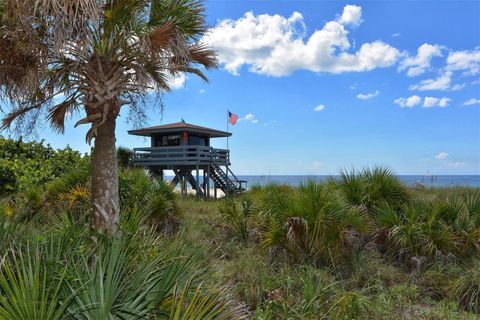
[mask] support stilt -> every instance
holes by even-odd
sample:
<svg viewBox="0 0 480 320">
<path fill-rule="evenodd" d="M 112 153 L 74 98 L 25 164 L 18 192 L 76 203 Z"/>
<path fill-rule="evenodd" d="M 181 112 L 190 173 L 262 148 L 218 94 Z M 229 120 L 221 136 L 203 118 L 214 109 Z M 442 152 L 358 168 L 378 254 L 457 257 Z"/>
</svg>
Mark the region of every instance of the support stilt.
<svg viewBox="0 0 480 320">
<path fill-rule="evenodd" d="M 206 185 L 206 172 L 204 168 L 203 170 L 203 179 L 202 183 L 204 194 L 204 198 L 205 200 L 207 196 Z"/>
<path fill-rule="evenodd" d="M 211 173 L 210 169 L 210 165 L 208 168 L 207 179 L 207 184 L 206 188 L 207 192 L 207 199 L 210 199 L 210 171 Z"/>
<path fill-rule="evenodd" d="M 196 196 L 198 197 L 200 196 L 200 192 L 199 177 L 199 167 L 197 163 L 196 170 Z"/>
</svg>

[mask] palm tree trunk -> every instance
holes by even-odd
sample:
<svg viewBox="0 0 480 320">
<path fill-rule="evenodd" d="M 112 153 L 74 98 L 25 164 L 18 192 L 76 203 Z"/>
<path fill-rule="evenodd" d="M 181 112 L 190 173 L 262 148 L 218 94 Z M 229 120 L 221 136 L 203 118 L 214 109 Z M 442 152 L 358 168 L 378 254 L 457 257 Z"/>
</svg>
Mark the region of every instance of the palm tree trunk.
<svg viewBox="0 0 480 320">
<path fill-rule="evenodd" d="M 90 226 L 98 232 L 112 235 L 116 233 L 118 229 L 119 217 L 119 201 L 118 178 L 118 167 L 115 144 L 116 140 L 115 135 L 115 117 L 112 117 L 97 129 L 92 157 L 92 184 L 91 189 L 92 211 L 90 219 Z"/>
</svg>

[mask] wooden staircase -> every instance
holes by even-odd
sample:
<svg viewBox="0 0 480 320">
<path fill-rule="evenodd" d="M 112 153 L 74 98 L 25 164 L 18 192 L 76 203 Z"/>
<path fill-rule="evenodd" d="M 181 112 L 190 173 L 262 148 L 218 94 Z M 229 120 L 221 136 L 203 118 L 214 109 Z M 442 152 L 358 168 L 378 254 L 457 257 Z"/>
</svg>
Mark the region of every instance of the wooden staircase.
<svg viewBox="0 0 480 320">
<path fill-rule="evenodd" d="M 210 175 L 211 179 L 215 182 L 216 187 L 220 188 L 224 193 L 224 194 L 228 196 L 235 195 L 241 193 L 245 191 L 245 187 L 243 185 L 247 181 L 240 180 L 236 177 L 232 171 L 227 167 L 226 171 L 222 170 L 220 166 L 214 163 L 213 162 L 211 166 Z"/>
</svg>

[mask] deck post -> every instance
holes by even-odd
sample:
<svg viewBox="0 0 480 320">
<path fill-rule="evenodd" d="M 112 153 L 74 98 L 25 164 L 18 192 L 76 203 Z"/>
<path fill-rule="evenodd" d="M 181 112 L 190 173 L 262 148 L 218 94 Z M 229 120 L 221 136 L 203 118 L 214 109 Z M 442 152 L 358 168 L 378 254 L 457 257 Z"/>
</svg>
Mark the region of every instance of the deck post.
<svg viewBox="0 0 480 320">
<path fill-rule="evenodd" d="M 187 180 L 186 173 L 183 169 L 182 172 L 182 193 L 183 195 L 187 195 Z"/>
<path fill-rule="evenodd" d="M 206 188 L 207 192 L 207 199 L 210 199 L 210 174 L 211 168 L 210 170 L 210 165 L 208 166 L 207 181 L 207 190 Z"/>
<path fill-rule="evenodd" d="M 173 171 L 175 175 L 175 177 L 171 180 L 170 185 L 172 188 L 176 188 L 176 185 L 180 182 L 181 184 L 181 178 L 178 172 L 179 171 L 174 169 Z"/>
<path fill-rule="evenodd" d="M 214 194 L 214 198 L 217 199 L 217 187 L 215 181 L 213 182 Z"/>
<path fill-rule="evenodd" d="M 196 195 L 198 198 L 200 194 L 199 173 L 199 166 L 197 162 L 196 169 Z"/>
<path fill-rule="evenodd" d="M 206 190 L 206 173 L 205 168 L 201 171 L 203 171 L 203 180 L 202 182 L 203 192 L 204 190 L 203 194 L 205 200 L 207 195 Z"/>
</svg>

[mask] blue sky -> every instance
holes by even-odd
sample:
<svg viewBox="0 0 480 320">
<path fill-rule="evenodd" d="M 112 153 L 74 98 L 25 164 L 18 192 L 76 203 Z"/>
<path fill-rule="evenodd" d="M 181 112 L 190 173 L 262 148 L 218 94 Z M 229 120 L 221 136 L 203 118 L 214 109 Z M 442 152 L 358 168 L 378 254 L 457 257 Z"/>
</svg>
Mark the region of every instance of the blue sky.
<svg viewBox="0 0 480 320">
<path fill-rule="evenodd" d="M 211 83 L 207 84 L 192 76 L 176 79 L 176 89 L 164 96 L 164 114 L 150 107 L 148 125 L 176 122 L 183 118 L 188 122 L 225 130 L 227 108 L 242 117 L 238 124 L 230 128 L 233 134 L 229 141 L 234 172 L 241 174 L 333 174 L 344 168 L 384 165 L 401 174 L 480 174 L 480 1 L 376 1 L 354 2 L 328 1 L 235 1 L 207 1 L 207 19 L 213 30 L 204 40 L 216 49 L 221 63 L 219 69 L 207 73 Z M 81 151 L 90 150 L 83 140 L 87 127 L 73 129 L 72 119 L 64 135 L 57 135 L 47 127 L 39 130 L 39 136 L 56 147 L 70 146 Z M 122 112 L 117 129 L 117 144 L 129 147 L 149 146 L 149 142 L 143 138 L 130 136 L 125 132 L 133 126 L 126 122 L 126 113 Z M 227 141 L 218 138 L 213 144 L 223 148 Z"/>
</svg>

